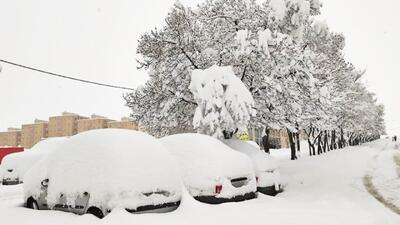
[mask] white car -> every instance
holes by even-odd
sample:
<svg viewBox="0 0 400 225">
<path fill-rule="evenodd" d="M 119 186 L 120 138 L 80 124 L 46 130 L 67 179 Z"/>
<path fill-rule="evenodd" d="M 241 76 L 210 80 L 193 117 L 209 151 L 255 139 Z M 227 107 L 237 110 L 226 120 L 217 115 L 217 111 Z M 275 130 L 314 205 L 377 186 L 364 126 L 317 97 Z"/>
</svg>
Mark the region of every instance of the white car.
<svg viewBox="0 0 400 225">
<path fill-rule="evenodd" d="M 42 158 L 59 145 L 63 143 L 67 138 L 65 137 L 56 137 L 42 140 L 35 145 L 30 149 L 26 149 L 25 151 L 13 153 L 8 155 L 3 159 L 2 164 L 3 170 L 4 170 L 2 178 L 3 185 L 11 185 L 18 184 L 23 182 L 23 178 L 26 172 L 36 163 Z"/>
<path fill-rule="evenodd" d="M 150 212 L 165 212 L 174 210 L 178 207 L 181 199 L 181 183 L 178 169 L 174 160 L 165 148 L 153 137 L 142 132 L 122 129 L 101 129 L 84 132 L 71 137 L 62 145 L 37 164 L 25 174 L 24 187 L 25 200 L 27 208 L 40 209 L 52 209 L 82 214 L 89 213 L 101 218 L 108 214 L 114 208 L 124 208 L 129 212 L 135 213 Z"/>
<path fill-rule="evenodd" d="M 256 180 L 250 159 L 245 155 L 233 150 L 220 141 L 212 137 L 199 134 L 177 134 L 158 139 L 166 147 L 177 160 L 181 170 L 183 181 L 190 194 L 196 199 L 203 202 L 215 204 L 233 201 L 241 201 L 254 198 L 256 190 Z"/>
<path fill-rule="evenodd" d="M 269 195 L 275 195 L 282 191 L 280 180 L 280 175 L 277 160 L 270 155 L 261 150 L 257 144 L 253 142 L 245 141 L 234 139 L 228 139 L 223 142 L 233 149 L 237 151 L 245 154 L 250 157 L 253 163 L 257 181 L 257 191 Z"/>
</svg>

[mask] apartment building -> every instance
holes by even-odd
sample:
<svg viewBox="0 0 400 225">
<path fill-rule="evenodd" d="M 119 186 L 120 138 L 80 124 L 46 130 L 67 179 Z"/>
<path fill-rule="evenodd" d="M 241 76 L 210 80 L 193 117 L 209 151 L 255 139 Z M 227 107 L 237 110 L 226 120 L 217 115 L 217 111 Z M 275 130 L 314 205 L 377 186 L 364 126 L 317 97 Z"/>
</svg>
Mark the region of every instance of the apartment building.
<svg viewBox="0 0 400 225">
<path fill-rule="evenodd" d="M 105 117 L 93 114 L 90 118 L 77 120 L 77 133 L 79 133 L 90 130 L 97 129 L 101 129 L 108 128 L 108 124 L 111 120 Z"/>
<path fill-rule="evenodd" d="M 21 144 L 21 129 L 17 128 L 7 128 L 9 129 L 5 132 L 0 132 L 0 146 L 20 146 Z"/>
<path fill-rule="evenodd" d="M 133 119 L 127 117 L 123 117 L 122 119 L 121 117 L 121 121 L 109 121 L 108 124 L 108 128 L 128 129 L 133 130 L 138 130 L 138 127 L 136 123 Z"/>
<path fill-rule="evenodd" d="M 68 112 L 63 112 L 61 116 L 53 116 L 49 118 L 48 132 L 48 136 L 51 137 L 55 137 L 72 136 L 78 133 L 77 125 L 77 121 L 80 120 L 84 119 L 88 119 L 88 117 L 81 116 L 77 114 Z"/>
<path fill-rule="evenodd" d="M 47 121 L 39 120 L 36 119 L 33 124 L 26 124 L 22 125 L 21 134 L 21 145 L 26 148 L 30 148 L 44 138 L 48 138 L 48 123 Z"/>
</svg>

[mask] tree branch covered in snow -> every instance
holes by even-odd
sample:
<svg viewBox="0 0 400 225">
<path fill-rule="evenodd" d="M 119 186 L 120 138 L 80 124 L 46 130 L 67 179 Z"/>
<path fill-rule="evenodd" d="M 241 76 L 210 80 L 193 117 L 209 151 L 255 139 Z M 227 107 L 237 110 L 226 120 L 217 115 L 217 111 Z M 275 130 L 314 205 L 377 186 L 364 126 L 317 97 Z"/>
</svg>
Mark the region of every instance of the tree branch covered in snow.
<svg viewBox="0 0 400 225">
<path fill-rule="evenodd" d="M 132 117 L 138 121 L 140 126 L 154 135 L 161 136 L 172 133 L 192 131 L 204 126 L 214 135 L 216 130 L 210 128 L 214 126 L 230 130 L 244 126 L 239 120 L 230 120 L 229 116 L 201 124 L 197 118 L 206 118 L 203 98 L 190 90 L 191 76 L 202 70 L 204 71 L 215 66 L 232 68 L 233 73 L 243 82 L 252 96 L 256 113 L 251 117 L 249 126 L 260 128 L 281 128 L 296 136 L 300 130 L 306 130 L 310 141 L 317 144 L 320 152 L 328 147 L 333 148 L 370 139 L 384 133 L 383 106 L 379 105 L 373 94 L 367 90 L 361 81 L 362 72 L 343 58 L 345 39 L 343 34 L 332 32 L 324 22 L 317 21 L 315 17 L 320 14 L 322 5 L 319 0 L 266 0 L 260 4 L 253 0 L 232 0 L 226 1 L 208 0 L 191 9 L 176 2 L 167 17 L 164 27 L 143 34 L 138 45 L 137 52 L 141 57 L 139 64 L 141 68 L 148 69 L 150 78 L 144 86 L 125 96 L 128 105 L 132 110 Z M 233 115 L 240 112 L 235 111 L 225 115 Z M 200 107 L 203 113 L 197 113 Z"/>
<path fill-rule="evenodd" d="M 232 67 L 223 67 L 213 66 L 205 70 L 194 70 L 192 73 L 191 82 L 189 87 L 194 96 L 198 106 L 197 106 L 193 120 L 193 125 L 199 132 L 220 138 L 224 138 L 224 132 L 233 132 L 237 130 L 241 132 L 246 132 L 250 119 L 253 114 L 254 101 L 251 94 L 246 87 L 234 73 Z"/>
</svg>

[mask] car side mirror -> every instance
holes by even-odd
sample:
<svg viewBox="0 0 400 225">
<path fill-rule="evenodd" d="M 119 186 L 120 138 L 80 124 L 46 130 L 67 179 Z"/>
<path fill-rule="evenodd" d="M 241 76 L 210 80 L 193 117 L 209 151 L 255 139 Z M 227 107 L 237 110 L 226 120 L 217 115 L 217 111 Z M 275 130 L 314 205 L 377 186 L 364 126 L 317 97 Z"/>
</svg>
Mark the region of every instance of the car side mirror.
<svg viewBox="0 0 400 225">
<path fill-rule="evenodd" d="M 46 180 L 42 180 L 41 183 L 42 187 L 47 188 L 48 186 L 49 179 L 44 179 Z"/>
</svg>

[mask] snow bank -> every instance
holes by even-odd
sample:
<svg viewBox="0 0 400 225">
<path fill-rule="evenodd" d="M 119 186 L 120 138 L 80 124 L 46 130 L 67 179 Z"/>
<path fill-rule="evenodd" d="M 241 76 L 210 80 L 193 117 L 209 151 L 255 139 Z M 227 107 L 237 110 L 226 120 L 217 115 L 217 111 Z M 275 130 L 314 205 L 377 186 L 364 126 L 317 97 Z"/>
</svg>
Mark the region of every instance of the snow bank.
<svg viewBox="0 0 400 225">
<path fill-rule="evenodd" d="M 248 142 L 235 139 L 231 139 L 227 140 L 222 141 L 233 149 L 237 151 L 247 155 L 252 160 L 255 171 L 255 173 L 259 180 L 258 181 L 257 186 L 263 187 L 275 185 L 277 189 L 279 189 L 280 179 L 280 175 L 278 169 L 278 161 L 271 156 L 271 155 L 264 152 L 259 148 Z"/>
<path fill-rule="evenodd" d="M 18 178 L 22 181 L 25 174 L 30 168 L 49 152 L 54 149 L 59 145 L 63 143 L 67 139 L 61 137 L 59 138 L 51 138 L 45 139 L 39 142 L 34 146 L 30 149 L 28 149 L 22 152 L 19 152 L 7 155 L 3 160 L 2 165 L 5 171 L 3 175 L 5 177 L 14 178 Z M 7 172 L 7 170 L 12 170 L 12 172 Z"/>
<path fill-rule="evenodd" d="M 222 137 L 222 130 L 234 131 L 237 127 L 241 131 L 245 132 L 247 129 L 249 119 L 250 121 L 250 116 L 254 114 L 254 110 L 252 108 L 254 105 L 254 101 L 251 94 L 243 83 L 234 73 L 232 67 L 220 67 L 215 65 L 205 70 L 194 70 L 192 73 L 191 82 L 189 87 L 198 105 L 193 120 L 193 124 L 195 128 L 200 130 L 201 133 L 206 133 L 216 137 Z"/>
<path fill-rule="evenodd" d="M 383 198 L 384 204 L 391 204 L 399 210 L 400 210 L 400 151 L 391 149 L 389 150 L 385 150 L 376 155 L 371 163 L 368 174 L 371 178 L 372 183 L 374 187 L 377 191 Z M 391 146 L 394 147 L 395 145 Z"/>
<path fill-rule="evenodd" d="M 169 136 L 159 139 L 178 161 L 182 171 L 183 180 L 191 195 L 195 196 L 209 194 L 211 193 L 201 193 L 201 190 L 207 190 L 211 188 L 213 193 L 215 185 L 222 184 L 223 188 L 221 193 L 215 197 L 220 197 L 229 198 L 237 195 L 256 191 L 256 187 L 254 173 L 252 164 L 249 158 L 245 155 L 233 150 L 220 141 L 210 136 L 199 134 L 178 134 Z M 228 179 L 238 178 L 240 177 L 247 177 L 250 181 L 248 184 L 240 188 L 234 188 Z"/>
<path fill-rule="evenodd" d="M 49 178 L 49 183 L 47 201 L 50 206 L 55 204 L 62 192 L 71 204 L 79 194 L 86 192 L 90 194 L 89 205 L 104 206 L 111 209 L 117 207 L 134 209 L 141 205 L 156 204 L 180 200 L 180 180 L 178 170 L 173 159 L 165 149 L 154 137 L 138 131 L 118 129 L 103 129 L 85 132 L 75 135 L 37 164 L 26 174 L 24 185 L 25 197 L 36 196 L 40 193 L 40 182 L 44 179 Z M 158 191 L 169 191 L 170 195 L 153 194 L 147 197 L 142 193 L 155 192 Z"/>
</svg>

